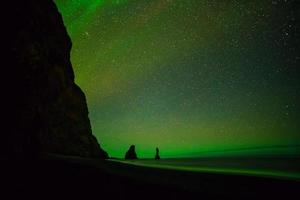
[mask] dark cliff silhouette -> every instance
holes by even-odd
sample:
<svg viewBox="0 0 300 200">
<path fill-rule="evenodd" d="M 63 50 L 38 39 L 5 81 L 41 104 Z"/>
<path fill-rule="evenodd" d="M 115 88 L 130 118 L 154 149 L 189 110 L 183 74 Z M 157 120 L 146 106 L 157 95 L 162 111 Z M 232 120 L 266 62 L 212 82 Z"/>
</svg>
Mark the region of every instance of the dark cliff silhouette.
<svg viewBox="0 0 300 200">
<path fill-rule="evenodd" d="M 159 152 L 159 148 L 157 146 L 156 151 L 155 160 L 159 160 L 160 158 Z"/>
<path fill-rule="evenodd" d="M 2 26 L 6 30 L 1 32 L 2 43 L 1 80 L 2 89 L 1 94 L 1 125 L 0 156 L 9 158 L 34 156 L 41 152 L 99 158 L 108 158 L 107 153 L 101 149 L 96 139 L 92 134 L 90 123 L 88 116 L 88 110 L 84 93 L 74 82 L 74 75 L 70 59 L 70 52 L 72 44 L 57 8 L 52 0 L 14 0 L 12 1 L 2 2 L 1 11 Z"/>
<path fill-rule="evenodd" d="M 135 145 L 131 145 L 129 149 L 126 153 L 125 155 L 125 159 L 137 159 L 137 155 L 135 149 Z"/>
</svg>

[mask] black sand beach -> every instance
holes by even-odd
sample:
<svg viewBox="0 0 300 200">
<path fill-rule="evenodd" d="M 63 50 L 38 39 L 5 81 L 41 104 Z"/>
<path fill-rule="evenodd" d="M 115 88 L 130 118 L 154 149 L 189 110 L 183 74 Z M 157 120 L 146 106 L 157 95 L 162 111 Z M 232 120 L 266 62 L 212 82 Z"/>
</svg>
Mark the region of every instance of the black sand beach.
<svg viewBox="0 0 300 200">
<path fill-rule="evenodd" d="M 5 194 L 12 198 L 17 197 L 25 198 L 29 197 L 43 199 L 52 198 L 75 198 L 94 199 L 98 197 L 100 199 L 202 199 L 219 198 L 258 199 L 275 197 L 277 198 L 288 199 L 298 195 L 300 184 L 300 180 L 292 180 L 232 174 L 210 173 L 163 169 L 132 165 L 108 160 L 103 161 L 70 157 L 63 157 L 51 156 L 37 161 L 28 163 L 24 162 L 18 162 L 12 163 L 6 162 L 1 164 L 1 195 Z"/>
</svg>

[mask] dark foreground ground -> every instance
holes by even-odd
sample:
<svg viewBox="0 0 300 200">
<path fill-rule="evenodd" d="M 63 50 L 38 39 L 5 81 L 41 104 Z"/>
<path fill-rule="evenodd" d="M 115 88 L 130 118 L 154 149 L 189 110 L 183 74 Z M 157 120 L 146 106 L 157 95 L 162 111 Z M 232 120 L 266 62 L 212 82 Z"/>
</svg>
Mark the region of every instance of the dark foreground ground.
<svg viewBox="0 0 300 200">
<path fill-rule="evenodd" d="M 49 157 L 29 162 L 24 161 L 14 162 L 2 161 L 0 175 L 0 199 L 63 199 L 70 199 L 74 198 L 89 199 L 210 199 L 214 198 L 221 199 L 269 199 L 273 198 L 280 199 L 296 199 L 299 197 L 300 185 L 300 181 L 267 178 L 241 175 L 232 175 L 201 173 L 143 167 L 130 165 L 109 161 L 99 161 L 75 158 L 55 157 Z"/>
</svg>

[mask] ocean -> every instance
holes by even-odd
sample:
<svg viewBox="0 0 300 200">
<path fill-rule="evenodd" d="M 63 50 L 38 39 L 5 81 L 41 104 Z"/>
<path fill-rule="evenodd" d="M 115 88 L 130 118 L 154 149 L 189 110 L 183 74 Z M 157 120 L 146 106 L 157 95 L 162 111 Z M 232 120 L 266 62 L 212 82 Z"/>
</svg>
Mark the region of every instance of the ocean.
<svg viewBox="0 0 300 200">
<path fill-rule="evenodd" d="M 300 180 L 300 157 L 296 156 L 225 156 L 223 157 L 204 157 L 182 158 L 167 158 L 158 160 L 150 159 L 126 160 L 112 160 L 115 161 L 120 162 L 132 165 L 164 169 L 189 171 L 193 172 L 208 173 L 235 174 L 255 176 L 271 177 L 287 179 L 293 179 Z"/>
</svg>

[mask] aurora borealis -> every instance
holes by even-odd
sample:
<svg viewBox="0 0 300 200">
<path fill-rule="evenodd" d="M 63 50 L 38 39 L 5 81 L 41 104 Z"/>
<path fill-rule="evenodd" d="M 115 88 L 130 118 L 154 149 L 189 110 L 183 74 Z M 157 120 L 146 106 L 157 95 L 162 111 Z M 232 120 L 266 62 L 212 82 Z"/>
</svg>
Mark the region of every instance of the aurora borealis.
<svg viewBox="0 0 300 200">
<path fill-rule="evenodd" d="M 56 0 L 73 43 L 71 57 L 77 84 L 83 89 L 87 98 L 93 132 L 103 147 L 113 157 L 123 157 L 130 144 L 135 144 L 139 157 L 154 157 L 156 146 L 160 147 L 161 157 L 195 155 L 199 155 L 203 152 L 261 147 L 294 147 L 300 145 L 300 110 L 299 27 L 299 3 L 295 0 L 216 1 L 211 0 Z"/>
</svg>

